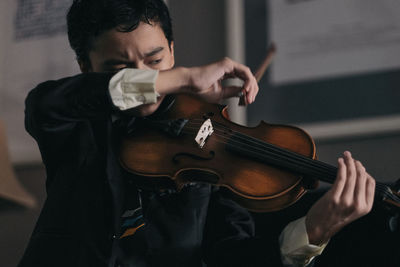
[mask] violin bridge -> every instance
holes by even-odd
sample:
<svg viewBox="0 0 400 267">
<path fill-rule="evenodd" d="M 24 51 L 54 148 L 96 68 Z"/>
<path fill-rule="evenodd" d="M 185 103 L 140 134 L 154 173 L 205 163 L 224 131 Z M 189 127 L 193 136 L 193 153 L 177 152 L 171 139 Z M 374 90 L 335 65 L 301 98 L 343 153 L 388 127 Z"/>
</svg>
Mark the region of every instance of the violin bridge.
<svg viewBox="0 0 400 267">
<path fill-rule="evenodd" d="M 213 132 L 213 127 L 210 119 L 207 119 L 201 126 L 197 134 L 195 139 L 196 143 L 201 147 L 199 148 L 203 148 L 204 145 L 206 140 Z"/>
</svg>

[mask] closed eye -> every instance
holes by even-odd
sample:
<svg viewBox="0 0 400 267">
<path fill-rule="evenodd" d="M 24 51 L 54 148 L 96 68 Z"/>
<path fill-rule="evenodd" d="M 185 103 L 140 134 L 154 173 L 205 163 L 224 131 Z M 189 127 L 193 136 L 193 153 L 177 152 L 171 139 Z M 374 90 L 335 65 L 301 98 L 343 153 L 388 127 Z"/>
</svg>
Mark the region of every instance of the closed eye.
<svg viewBox="0 0 400 267">
<path fill-rule="evenodd" d="M 149 62 L 149 65 L 156 65 L 160 63 L 161 63 L 162 59 L 162 58 L 158 59 L 152 60 Z"/>
</svg>

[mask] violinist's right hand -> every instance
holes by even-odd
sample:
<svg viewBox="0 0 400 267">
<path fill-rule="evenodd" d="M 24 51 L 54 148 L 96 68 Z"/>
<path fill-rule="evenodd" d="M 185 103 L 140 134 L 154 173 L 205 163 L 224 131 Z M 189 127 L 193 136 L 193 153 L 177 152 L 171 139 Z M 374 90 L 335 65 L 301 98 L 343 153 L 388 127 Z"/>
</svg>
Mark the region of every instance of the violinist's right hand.
<svg viewBox="0 0 400 267">
<path fill-rule="evenodd" d="M 236 96 L 241 92 L 245 91 L 247 98 L 247 103 L 252 103 L 254 101 L 259 89 L 258 84 L 250 69 L 246 66 L 232 60 L 228 58 L 224 58 L 223 60 L 201 67 L 195 67 L 190 69 L 191 75 L 189 85 L 190 83 L 189 91 L 199 96 L 207 102 L 217 103 L 223 99 Z M 243 87 L 234 86 L 222 87 L 221 81 L 228 78 L 239 78 L 244 82 Z"/>
<path fill-rule="evenodd" d="M 182 67 L 160 72 L 156 84 L 156 90 L 159 94 L 182 93 L 188 93 L 193 94 L 206 101 L 212 103 L 217 103 L 226 98 L 238 96 L 241 92 L 245 91 L 246 99 L 249 104 L 254 101 L 259 89 L 256 79 L 248 67 L 232 60 L 228 58 L 225 58 L 209 65 L 187 68 L 182 68 Z M 244 83 L 242 87 L 236 86 L 222 86 L 221 82 L 228 78 L 240 78 Z"/>
</svg>

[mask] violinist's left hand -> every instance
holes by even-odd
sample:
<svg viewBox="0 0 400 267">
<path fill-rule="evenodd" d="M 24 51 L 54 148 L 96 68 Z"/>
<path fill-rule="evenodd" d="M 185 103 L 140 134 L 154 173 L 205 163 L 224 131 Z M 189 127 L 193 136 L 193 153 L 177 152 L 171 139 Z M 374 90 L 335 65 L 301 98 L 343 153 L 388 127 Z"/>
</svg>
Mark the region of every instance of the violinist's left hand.
<svg viewBox="0 0 400 267">
<path fill-rule="evenodd" d="M 330 190 L 320 199 L 314 204 L 307 214 L 306 219 L 306 228 L 310 244 L 319 245 L 325 243 L 345 226 L 370 212 L 374 201 L 375 185 L 375 181 L 366 171 L 362 164 L 358 161 L 353 159 L 349 151 L 344 152 L 344 159 L 340 158 L 338 161 L 339 166 L 336 181 Z"/>
</svg>

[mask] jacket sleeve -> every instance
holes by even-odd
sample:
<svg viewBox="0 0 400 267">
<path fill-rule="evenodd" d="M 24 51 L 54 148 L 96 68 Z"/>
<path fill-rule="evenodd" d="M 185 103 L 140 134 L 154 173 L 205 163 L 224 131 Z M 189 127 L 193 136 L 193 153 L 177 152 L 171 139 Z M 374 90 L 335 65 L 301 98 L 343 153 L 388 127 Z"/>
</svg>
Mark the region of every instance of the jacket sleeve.
<svg viewBox="0 0 400 267">
<path fill-rule="evenodd" d="M 105 139 L 107 123 L 111 120 L 111 114 L 115 108 L 113 105 L 108 92 L 108 84 L 113 74 L 109 73 L 89 73 L 67 78 L 56 81 L 48 81 L 39 85 L 30 92 L 27 97 L 25 103 L 25 126 L 30 135 L 32 135 L 38 144 L 45 164 L 48 172 L 54 170 L 58 164 L 68 161 L 73 161 L 77 164 L 83 161 L 88 154 L 94 155 L 94 150 L 105 149 L 102 144 Z"/>
<path fill-rule="evenodd" d="M 103 116 L 109 113 L 113 106 L 108 90 L 108 83 L 113 74 L 103 73 L 89 73 L 87 74 L 81 74 L 76 76 L 55 81 L 48 81 L 40 84 L 29 93 L 25 102 L 26 106 L 25 113 L 25 125 L 28 131 L 34 135 L 37 126 L 42 126 L 47 124 L 65 122 L 65 123 L 74 122 L 86 119 L 95 119 Z"/>
<path fill-rule="evenodd" d="M 213 195 L 210 202 L 204 237 L 203 247 L 205 262 L 210 266 L 262 266 L 266 267 L 270 266 L 277 267 L 282 266 L 278 237 L 272 237 L 267 240 L 263 238 L 255 236 L 255 228 L 253 219 L 247 210 L 241 207 L 232 200 L 224 196 L 221 191 L 217 191 Z"/>
</svg>

